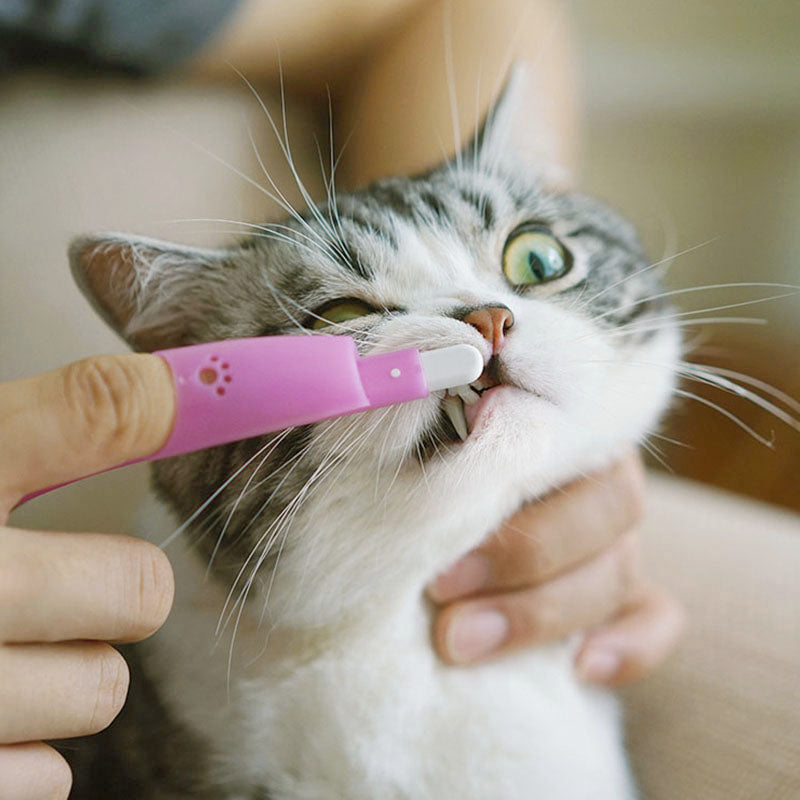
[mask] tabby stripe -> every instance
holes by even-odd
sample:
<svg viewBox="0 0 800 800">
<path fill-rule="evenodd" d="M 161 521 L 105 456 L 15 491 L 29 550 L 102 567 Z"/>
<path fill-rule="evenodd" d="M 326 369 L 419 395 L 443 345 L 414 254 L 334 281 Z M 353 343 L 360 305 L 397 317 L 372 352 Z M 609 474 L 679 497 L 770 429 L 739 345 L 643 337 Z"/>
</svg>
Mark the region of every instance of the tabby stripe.
<svg viewBox="0 0 800 800">
<path fill-rule="evenodd" d="M 488 229 L 494 226 L 496 216 L 494 208 L 489 197 L 484 194 L 480 194 L 468 189 L 462 189 L 460 193 L 463 200 L 470 205 L 474 207 L 478 214 L 482 216 L 484 228 Z"/>
<path fill-rule="evenodd" d="M 383 205 L 388 206 L 396 216 L 403 218 L 407 221 L 412 223 L 417 219 L 413 205 L 407 196 L 397 187 L 390 185 L 374 186 L 373 194 L 377 201 Z"/>
<path fill-rule="evenodd" d="M 589 236 L 599 240 L 611 247 L 627 249 L 625 243 L 621 240 L 615 237 L 607 231 L 590 224 L 588 224 L 566 234 L 567 237 L 574 237 Z"/>
<path fill-rule="evenodd" d="M 398 244 L 392 231 L 384 228 L 371 221 L 365 219 L 359 216 L 349 216 L 343 218 L 343 221 L 348 221 L 368 235 L 376 236 L 389 242 L 396 251 L 398 248 Z"/>
<path fill-rule="evenodd" d="M 421 193 L 419 199 L 430 211 L 437 220 L 446 220 L 448 216 L 446 208 L 441 201 L 433 192 L 426 191 Z"/>
<path fill-rule="evenodd" d="M 345 257 L 339 260 L 340 265 L 365 280 L 370 280 L 374 278 L 374 273 L 371 268 L 364 263 L 358 253 L 346 242 L 342 242 L 339 248 L 344 251 Z"/>
</svg>

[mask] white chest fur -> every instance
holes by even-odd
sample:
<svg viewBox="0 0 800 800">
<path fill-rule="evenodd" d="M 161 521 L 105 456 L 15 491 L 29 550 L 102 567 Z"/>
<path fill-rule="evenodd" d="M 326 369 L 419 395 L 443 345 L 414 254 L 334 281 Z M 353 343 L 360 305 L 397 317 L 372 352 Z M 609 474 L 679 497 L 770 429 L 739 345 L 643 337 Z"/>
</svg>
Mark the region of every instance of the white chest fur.
<svg viewBox="0 0 800 800">
<path fill-rule="evenodd" d="M 376 605 L 351 628 L 297 632 L 267 629 L 244 615 L 239 626 L 230 678 L 228 682 L 229 639 L 215 645 L 214 631 L 225 593 L 203 577 L 203 567 L 191 553 L 173 555 L 179 595 L 169 622 L 150 644 L 149 660 L 174 716 L 210 743 L 221 785 L 231 778 L 267 787 L 276 800 L 405 800 L 539 800 L 623 800 L 635 796 L 624 759 L 616 704 L 609 695 L 580 686 L 574 679 L 568 645 L 544 648 L 478 667 L 456 668 L 443 665 L 430 649 L 428 612 L 423 602 L 411 597 Z M 164 511 L 154 507 L 149 520 L 153 530 L 169 526 Z"/>
</svg>

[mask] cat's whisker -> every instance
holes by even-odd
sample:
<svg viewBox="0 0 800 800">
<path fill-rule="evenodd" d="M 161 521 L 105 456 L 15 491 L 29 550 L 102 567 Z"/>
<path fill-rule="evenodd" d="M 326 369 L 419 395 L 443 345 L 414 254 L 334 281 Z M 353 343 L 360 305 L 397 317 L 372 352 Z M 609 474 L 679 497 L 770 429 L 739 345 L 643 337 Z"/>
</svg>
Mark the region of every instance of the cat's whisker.
<svg viewBox="0 0 800 800">
<path fill-rule="evenodd" d="M 237 632 L 251 586 L 272 548 L 273 543 L 280 538 L 280 542 L 268 585 L 265 592 L 265 600 L 259 624 L 263 624 L 263 620 L 271 593 L 280 558 L 293 521 L 301 506 L 319 484 L 321 478 L 335 466 L 338 456 L 334 449 L 330 454 L 335 457 L 326 459 L 280 514 L 267 531 L 274 528 L 274 532 L 263 548 L 239 597 L 231 610 L 231 615 L 238 608 L 236 615 L 228 661 L 228 674 L 230 675 L 233 651 Z M 356 427 L 355 423 L 351 423 L 339 441 L 342 442 Z M 251 555 L 261 545 L 257 544 L 251 552 Z M 227 627 L 230 616 L 223 627 Z"/>
<path fill-rule="evenodd" d="M 640 268 L 613 283 L 591 297 L 584 303 L 583 308 L 588 307 L 601 297 L 616 288 L 631 280 L 644 274 L 665 264 L 669 264 L 676 259 L 695 251 L 712 243 L 717 240 L 720 236 L 715 236 L 705 241 L 663 258 Z"/>
<path fill-rule="evenodd" d="M 691 362 L 681 362 L 677 365 L 673 364 L 661 364 L 656 362 L 621 360 L 602 360 L 595 363 L 611 363 L 632 366 L 648 367 L 665 370 L 675 370 L 686 379 L 717 388 L 745 399 L 768 413 L 788 426 L 800 432 L 800 420 L 754 392 L 724 377 L 705 370 L 701 365 L 696 365 Z M 770 448 L 774 448 L 774 431 L 771 441 L 765 438 L 730 411 L 705 398 L 682 389 L 675 389 L 676 394 L 695 400 L 716 410 L 728 418 L 761 443 Z M 779 390 L 761 381 L 757 381 L 765 391 L 789 401 L 789 405 L 796 411 L 800 410 L 800 403 Z"/>
<path fill-rule="evenodd" d="M 179 219 L 167 220 L 168 223 L 183 223 L 210 222 L 237 225 L 263 234 L 268 238 L 272 238 L 298 246 L 303 245 L 311 253 L 318 254 L 321 247 L 327 247 L 327 243 L 323 240 L 310 236 L 303 231 L 285 224 L 276 222 L 270 222 L 258 224 L 237 220 L 222 218 L 183 218 Z M 294 237 L 301 237 L 306 242 L 298 242 Z M 239 233 L 235 231 L 221 231 L 225 233 Z"/>
<path fill-rule="evenodd" d="M 264 484 L 273 479 L 284 470 L 288 471 L 252 516 L 248 523 L 240 527 L 236 537 L 231 544 L 235 544 L 240 538 L 244 536 L 260 515 L 274 498 L 285 482 L 292 474 L 297 465 L 313 446 L 309 443 L 291 457 L 280 464 L 267 475 L 247 490 L 246 495 L 252 494 L 260 489 Z M 208 517 L 204 523 L 206 527 L 216 524 L 217 520 L 230 511 L 233 503 L 229 502 L 224 504 Z M 293 429 L 288 429 L 282 433 L 287 435 Z"/>
<path fill-rule="evenodd" d="M 233 502 L 227 517 L 218 536 L 217 541 L 213 549 L 206 568 L 206 578 L 207 578 L 213 565 L 215 558 L 233 517 L 257 474 L 276 449 L 292 430 L 291 428 L 283 431 L 280 435 L 275 438 L 270 447 L 258 463 L 248 478 L 243 487 Z"/>
<path fill-rule="evenodd" d="M 280 201 L 280 205 L 313 239 L 323 250 L 335 258 L 335 254 L 329 243 L 303 216 L 299 211 L 294 208 L 267 169 L 264 163 L 250 127 L 246 125 L 247 134 L 254 154 L 261 170 L 276 196 Z"/>
<path fill-rule="evenodd" d="M 711 284 L 661 292 L 624 303 L 615 308 L 606 311 L 594 317 L 594 321 L 600 320 L 631 307 L 655 300 L 685 294 L 718 289 L 741 288 L 776 288 L 791 289 L 792 291 L 756 299 L 712 307 L 682 312 L 676 317 L 687 316 L 712 311 L 723 310 L 795 296 L 800 292 L 800 285 L 771 282 L 732 282 L 730 283 Z"/>
<path fill-rule="evenodd" d="M 312 245 L 297 240 L 280 232 L 274 231 L 270 232 L 249 232 L 249 237 L 285 242 L 297 248 L 305 251 L 312 256 L 318 257 L 320 252 L 318 245 L 312 243 Z M 208 233 L 239 236 L 241 231 L 220 228 L 208 228 L 198 229 L 193 229 L 195 233 Z M 201 220 L 186 220 L 190 222 L 195 222 Z M 182 222 L 182 220 L 178 220 L 175 222 Z"/>
<path fill-rule="evenodd" d="M 716 387 L 746 399 L 794 429 L 800 432 L 800 421 L 796 418 L 771 402 L 752 391 L 722 376 L 706 371 L 700 367 L 690 366 L 682 366 L 678 368 L 679 373 L 690 379 Z M 790 402 L 797 409 L 795 401 Z"/>
<path fill-rule="evenodd" d="M 694 446 L 676 439 L 667 436 L 653 430 L 649 430 L 645 433 L 647 437 L 654 437 L 680 447 L 688 449 L 695 449 Z"/>
<path fill-rule="evenodd" d="M 680 389 L 674 389 L 675 393 L 679 396 L 694 400 L 715 410 L 729 419 L 762 444 L 771 449 L 774 449 L 774 439 L 767 439 L 761 435 L 756 431 L 731 412 L 710 400 L 699 395 Z"/>
<path fill-rule="evenodd" d="M 653 443 L 648 441 L 646 436 L 640 440 L 639 444 L 647 453 L 670 473 L 674 473 L 674 471 L 665 460 L 664 455 Z"/>
<path fill-rule="evenodd" d="M 378 502 L 378 493 L 380 485 L 380 478 L 384 462 L 385 450 L 390 438 L 393 434 L 393 428 L 400 416 L 400 408 L 395 408 L 391 419 L 385 429 L 381 446 L 378 457 L 376 469 L 376 475 L 374 487 L 374 501 Z"/>
<path fill-rule="evenodd" d="M 314 228 L 302 215 L 293 208 L 275 182 L 266 168 L 256 145 L 249 126 L 248 125 L 247 130 L 250 141 L 257 160 L 262 171 L 277 195 L 281 198 L 284 207 L 293 219 L 299 223 L 310 235 L 319 247 L 332 258 L 335 260 L 337 256 L 329 241 L 322 236 Z"/>
<path fill-rule="evenodd" d="M 165 539 L 158 545 L 161 549 L 165 548 L 193 523 L 197 518 L 232 481 L 250 464 L 258 458 L 269 445 L 268 442 L 234 471 L 188 518 Z"/>
<path fill-rule="evenodd" d="M 692 362 L 680 362 L 685 366 L 699 367 L 708 372 L 720 374 L 724 377 L 733 378 L 737 379 L 744 383 L 758 388 L 782 402 L 800 416 L 800 402 L 786 393 L 766 382 L 743 373 L 725 368 L 709 365 L 703 365 Z"/>
<path fill-rule="evenodd" d="M 345 142 L 339 155 L 335 156 L 334 138 L 333 107 L 330 86 L 326 86 L 328 117 L 328 135 L 329 163 L 330 171 L 329 178 L 326 182 L 324 169 L 322 165 L 322 155 L 320 151 L 320 164 L 323 176 L 323 180 L 326 184 L 326 190 L 328 201 L 328 212 L 331 223 L 335 228 L 341 241 L 345 241 L 339 212 L 336 185 L 336 171 L 341 157 L 347 145 L 349 138 Z M 320 150 L 318 142 L 317 149 Z"/>
<path fill-rule="evenodd" d="M 304 501 L 308 502 L 323 485 L 322 477 L 326 479 L 327 487 L 323 495 L 314 498 L 318 503 L 324 503 L 331 491 L 338 486 L 341 477 L 361 453 L 370 441 L 374 433 L 382 424 L 391 408 L 382 409 L 382 413 L 348 445 L 349 450 L 340 461 L 331 464 L 330 469 L 316 481 L 314 486 L 309 489 Z M 304 595 L 305 576 L 308 572 L 308 562 L 316 548 L 313 541 L 307 549 L 307 556 L 305 565 L 295 589 L 294 595 L 299 596 Z M 269 592 L 266 593 L 262 613 L 262 622 L 269 599 Z M 323 530 L 317 530 L 314 541 L 326 534 Z M 339 468 L 335 475 L 327 476 L 337 465 Z M 273 577 L 277 568 L 273 567 Z"/>
<path fill-rule="evenodd" d="M 334 443 L 327 456 L 317 468 L 297 494 L 270 525 L 255 544 L 251 550 L 250 554 L 241 566 L 237 575 L 234 580 L 220 614 L 220 618 L 215 635 L 219 635 L 221 622 L 230 603 L 237 586 L 255 553 L 259 549 L 270 532 L 290 507 L 304 494 L 317 478 L 337 456 L 337 450 L 351 433 L 355 426 L 355 422 L 350 419 L 350 423 L 338 441 Z M 258 560 L 257 568 L 262 563 L 266 555 L 262 555 Z M 242 595 L 233 606 L 234 610 L 242 599 Z M 227 625 L 227 619 L 221 629 Z M 246 587 L 250 585 L 248 580 Z"/>
<path fill-rule="evenodd" d="M 605 335 L 609 337 L 626 336 L 634 334 L 665 330 L 667 326 L 663 323 L 668 322 L 672 328 L 685 328 L 718 324 L 730 324 L 764 326 L 768 325 L 769 321 L 763 318 L 743 317 L 728 317 L 724 316 L 675 321 L 676 315 L 664 317 L 656 317 L 653 324 L 635 323 L 620 326 L 613 330 L 606 331 Z"/>
<path fill-rule="evenodd" d="M 285 158 L 296 185 L 312 216 L 329 236 L 328 243 L 339 256 L 347 261 L 348 257 L 347 252 L 336 234 L 318 208 L 299 175 L 291 151 L 288 135 L 288 125 L 286 111 L 285 89 L 282 66 L 279 59 L 281 111 L 283 130 L 282 136 L 268 108 L 249 80 L 238 69 L 232 67 L 251 92 L 259 105 L 268 123 Z"/>
<path fill-rule="evenodd" d="M 462 147 L 458 104 L 456 91 L 454 61 L 452 43 L 452 8 L 449 3 L 442 4 L 445 72 L 447 86 L 453 137 L 454 155 L 457 174 L 461 174 L 463 170 L 461 147 Z"/>
</svg>

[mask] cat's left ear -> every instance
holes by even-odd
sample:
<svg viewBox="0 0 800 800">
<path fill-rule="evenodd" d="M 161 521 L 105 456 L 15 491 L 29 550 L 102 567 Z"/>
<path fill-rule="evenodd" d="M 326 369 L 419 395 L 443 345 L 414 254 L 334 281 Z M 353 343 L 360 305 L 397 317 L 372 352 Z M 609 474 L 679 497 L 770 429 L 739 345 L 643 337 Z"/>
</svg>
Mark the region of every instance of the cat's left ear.
<svg viewBox="0 0 800 800">
<path fill-rule="evenodd" d="M 535 171 L 547 185 L 562 186 L 571 184 L 573 176 L 561 157 L 565 149 L 558 144 L 554 127 L 554 111 L 547 107 L 548 94 L 544 92 L 534 64 L 520 60 L 513 64 L 500 95 L 488 112 L 473 141 L 466 146 L 462 159 L 476 159 L 479 166 L 487 172 L 502 167 L 517 170 L 521 167 Z"/>
<path fill-rule="evenodd" d="M 80 237 L 72 242 L 69 251 L 71 270 L 77 285 L 103 319 L 137 351 L 150 351 L 191 344 L 205 340 L 216 316 L 230 280 L 226 281 L 225 252 L 183 246 L 142 237 L 110 233 Z"/>
</svg>

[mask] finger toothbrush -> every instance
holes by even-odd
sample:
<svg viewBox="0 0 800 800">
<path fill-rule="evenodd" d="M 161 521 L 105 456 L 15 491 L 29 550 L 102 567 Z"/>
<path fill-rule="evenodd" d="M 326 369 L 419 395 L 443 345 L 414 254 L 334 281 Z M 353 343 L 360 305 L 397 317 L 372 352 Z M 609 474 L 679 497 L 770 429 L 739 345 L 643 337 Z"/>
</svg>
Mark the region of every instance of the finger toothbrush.
<svg viewBox="0 0 800 800">
<path fill-rule="evenodd" d="M 361 357 L 351 336 L 301 335 L 233 339 L 157 351 L 171 369 L 176 393 L 176 412 L 173 428 L 165 444 L 153 455 L 120 465 L 162 459 L 288 428 L 423 398 L 435 391 L 464 385 L 477 379 L 484 368 L 483 357 L 475 347 L 463 344 L 422 351 L 410 348 Z M 53 487 L 27 495 L 22 502 L 58 487 Z"/>
</svg>

